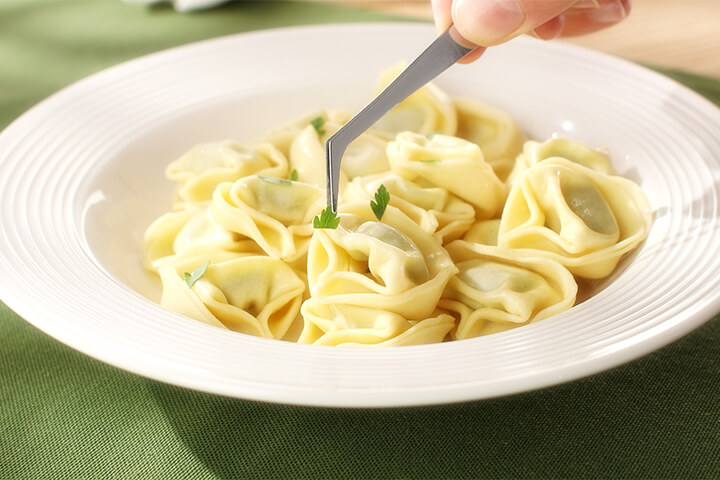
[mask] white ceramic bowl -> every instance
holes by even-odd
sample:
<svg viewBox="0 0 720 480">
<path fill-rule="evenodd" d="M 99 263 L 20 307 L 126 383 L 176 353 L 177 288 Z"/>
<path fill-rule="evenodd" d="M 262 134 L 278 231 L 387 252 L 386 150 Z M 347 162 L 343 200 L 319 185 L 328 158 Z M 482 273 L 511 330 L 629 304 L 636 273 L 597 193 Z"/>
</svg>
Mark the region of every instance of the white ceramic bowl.
<svg viewBox="0 0 720 480">
<path fill-rule="evenodd" d="M 656 219 L 648 239 L 599 293 L 565 313 L 532 325 L 481 338 L 433 345 L 379 349 L 349 349 L 291 344 L 251 337 L 210 327 L 157 306 L 158 285 L 140 267 L 139 254 L 143 231 L 152 220 L 168 208 L 173 187 L 162 175 L 166 165 L 194 144 L 227 138 L 250 142 L 269 128 L 319 107 L 358 109 L 369 99 L 377 73 L 396 62 L 414 58 L 436 35 L 431 26 L 415 24 L 361 24 L 281 29 L 215 39 L 155 54 L 111 68 L 68 87 L 27 112 L 0 135 L 0 267 L 0 298 L 25 319 L 62 342 L 100 360 L 150 378 L 208 392 L 265 401 L 328 406 L 392 406 L 431 404 L 485 398 L 554 385 L 619 365 L 673 341 L 720 312 L 720 256 L 718 203 L 720 172 L 720 111 L 707 101 L 673 81 L 625 61 L 581 49 L 523 38 L 490 50 L 478 63 L 450 68 L 436 83 L 453 96 L 473 96 L 511 112 L 533 139 L 546 139 L 555 132 L 610 149 L 617 171 L 641 184 L 653 208 Z"/>
</svg>

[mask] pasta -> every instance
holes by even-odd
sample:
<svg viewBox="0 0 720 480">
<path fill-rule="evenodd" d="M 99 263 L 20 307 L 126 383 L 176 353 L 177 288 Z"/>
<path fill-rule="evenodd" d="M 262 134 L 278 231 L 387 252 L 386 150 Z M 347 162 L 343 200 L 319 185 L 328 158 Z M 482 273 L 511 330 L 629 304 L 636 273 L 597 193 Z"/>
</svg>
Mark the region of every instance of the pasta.
<svg viewBox="0 0 720 480">
<path fill-rule="evenodd" d="M 459 138 L 440 134 L 429 137 L 412 132 L 401 132 L 388 146 L 387 152 L 391 170 L 404 178 L 440 187 L 466 201 L 475 207 L 477 217 L 481 219 L 490 218 L 499 212 L 505 199 L 506 187 L 499 179 L 489 164 L 484 161 L 482 152 L 477 145 Z"/>
<path fill-rule="evenodd" d="M 351 144 L 344 155 L 340 180 L 339 215 L 331 215 L 325 204 L 325 141 L 351 118 L 346 110 L 318 110 L 267 133 L 259 142 L 244 144 L 229 140 L 195 146 L 167 167 L 166 176 L 177 184 L 171 210 L 157 218 L 145 231 L 143 259 L 145 268 L 159 277 L 162 288 L 160 303 L 168 309 L 213 326 L 260 337 L 326 346 L 361 347 L 404 346 L 474 338 L 526 325 L 566 311 L 581 298 L 578 285 L 611 275 L 624 255 L 641 245 L 652 225 L 651 207 L 638 185 L 614 173 L 609 152 L 572 139 L 556 137 L 543 141 L 529 140 L 510 114 L 472 99 L 452 99 L 432 83 L 417 91 Z M 376 88 L 387 85 L 401 69 L 395 66 L 382 74 Z"/>
<path fill-rule="evenodd" d="M 578 288 L 576 282 L 567 269 L 552 259 L 523 250 L 512 250 L 461 240 L 450 243 L 447 248 L 460 271 L 451 280 L 440 304 L 441 308 L 455 313 L 459 320 L 453 338 L 463 339 L 508 329 L 516 325 L 537 321 L 568 309 L 574 304 Z"/>
<path fill-rule="evenodd" d="M 530 249 L 541 252 L 563 264 L 573 273 L 581 277 L 595 279 L 604 277 L 610 274 L 624 254 L 635 248 L 647 236 L 652 220 L 648 203 L 639 187 L 628 179 L 599 172 L 563 158 L 552 158 L 525 170 L 510 193 L 499 225 L 498 244 L 503 247 Z"/>
<path fill-rule="evenodd" d="M 290 261 L 297 259 L 306 253 L 309 241 L 313 233 L 311 222 L 314 215 L 323 208 L 324 194 L 320 188 L 310 184 L 254 175 L 242 178 L 233 183 L 227 182 L 218 186 L 213 196 L 210 213 L 217 224 L 232 232 L 254 240 L 264 252 L 275 258 Z"/>
<path fill-rule="evenodd" d="M 447 94 L 431 83 L 416 91 L 376 123 L 375 127 L 379 132 L 383 133 L 388 140 L 392 140 L 398 133 L 410 131 L 425 135 L 436 133 L 442 133 L 448 135 L 455 135 L 457 127 L 457 115 L 451 99 Z M 377 95 L 398 76 L 405 68 L 406 64 L 399 64 L 382 72 L 376 86 Z"/>
<path fill-rule="evenodd" d="M 244 146 L 231 141 L 198 145 L 167 167 L 166 172 L 168 178 L 181 184 L 177 190 L 177 201 L 193 203 L 210 200 L 215 189 L 220 183 L 233 180 L 254 174 L 282 177 L 288 174 L 288 162 L 285 156 L 278 150 L 268 143 L 261 143 Z"/>
<path fill-rule="evenodd" d="M 473 223 L 475 218 L 474 207 L 442 188 L 430 186 L 422 186 L 391 173 L 376 175 L 370 175 L 354 179 L 344 190 L 343 199 L 347 201 L 370 201 L 380 185 L 384 185 L 389 192 L 394 206 L 400 210 L 428 233 L 432 234 L 441 242 L 459 238 Z"/>
</svg>

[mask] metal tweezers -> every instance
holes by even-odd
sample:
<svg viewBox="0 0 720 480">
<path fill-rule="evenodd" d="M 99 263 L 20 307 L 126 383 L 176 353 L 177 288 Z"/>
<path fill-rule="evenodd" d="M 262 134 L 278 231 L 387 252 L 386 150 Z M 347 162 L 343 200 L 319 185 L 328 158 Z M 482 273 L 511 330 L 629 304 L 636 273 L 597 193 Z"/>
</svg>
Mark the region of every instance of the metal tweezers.
<svg viewBox="0 0 720 480">
<path fill-rule="evenodd" d="M 451 28 L 441 35 L 423 52 L 387 87 L 373 100 L 326 141 L 327 201 L 333 212 L 337 213 L 338 193 L 340 169 L 342 157 L 349 144 L 376 122 L 386 113 L 470 52 L 475 47 L 465 47 L 452 38 Z"/>
</svg>

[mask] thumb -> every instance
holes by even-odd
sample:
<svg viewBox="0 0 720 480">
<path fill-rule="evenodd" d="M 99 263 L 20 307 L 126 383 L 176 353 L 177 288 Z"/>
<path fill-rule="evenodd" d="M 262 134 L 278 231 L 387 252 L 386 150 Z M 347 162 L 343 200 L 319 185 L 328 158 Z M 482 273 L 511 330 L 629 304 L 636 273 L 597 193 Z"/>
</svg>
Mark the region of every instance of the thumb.
<svg viewBox="0 0 720 480">
<path fill-rule="evenodd" d="M 483 46 L 490 46 L 502 43 L 522 34 L 529 32 L 560 14 L 575 4 L 578 0 L 454 0 L 452 7 L 452 19 L 459 34 L 472 43 Z"/>
</svg>

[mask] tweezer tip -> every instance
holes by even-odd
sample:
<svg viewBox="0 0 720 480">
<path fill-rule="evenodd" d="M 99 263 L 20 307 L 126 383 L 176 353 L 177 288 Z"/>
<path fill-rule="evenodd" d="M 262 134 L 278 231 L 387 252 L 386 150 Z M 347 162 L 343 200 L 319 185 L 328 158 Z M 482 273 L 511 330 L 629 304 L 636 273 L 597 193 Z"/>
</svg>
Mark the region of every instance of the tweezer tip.
<svg viewBox="0 0 720 480">
<path fill-rule="evenodd" d="M 338 193 L 337 191 L 338 185 L 335 179 L 337 176 L 339 181 L 339 175 L 335 175 L 335 163 L 333 157 L 333 152 L 332 143 L 334 135 L 326 141 L 326 187 L 327 203 L 330 207 L 333 213 L 337 213 Z"/>
</svg>

